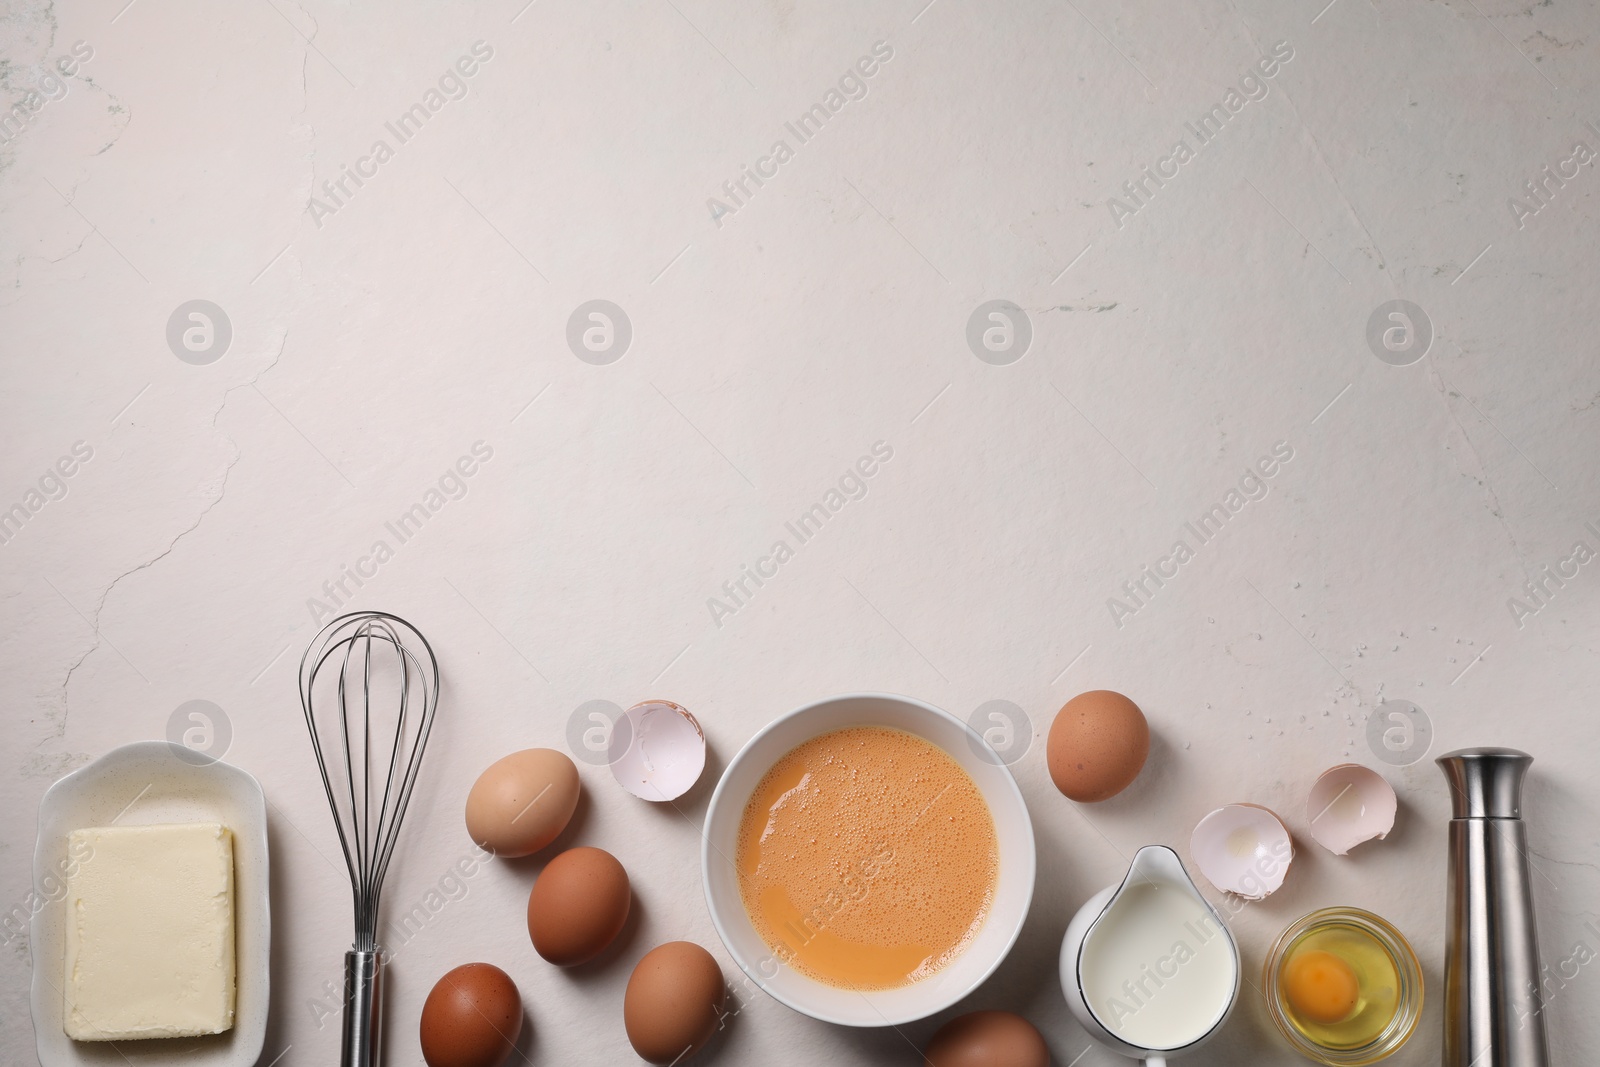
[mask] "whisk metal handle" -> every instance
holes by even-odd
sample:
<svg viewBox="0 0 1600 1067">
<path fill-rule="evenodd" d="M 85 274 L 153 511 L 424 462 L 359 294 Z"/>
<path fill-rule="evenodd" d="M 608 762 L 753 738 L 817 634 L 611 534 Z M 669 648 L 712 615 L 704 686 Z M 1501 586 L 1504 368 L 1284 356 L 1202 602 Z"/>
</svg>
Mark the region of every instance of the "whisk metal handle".
<svg viewBox="0 0 1600 1067">
<path fill-rule="evenodd" d="M 351 950 L 345 954 L 345 1006 L 342 1037 L 341 1067 L 376 1067 L 381 1061 L 382 951 Z"/>
</svg>

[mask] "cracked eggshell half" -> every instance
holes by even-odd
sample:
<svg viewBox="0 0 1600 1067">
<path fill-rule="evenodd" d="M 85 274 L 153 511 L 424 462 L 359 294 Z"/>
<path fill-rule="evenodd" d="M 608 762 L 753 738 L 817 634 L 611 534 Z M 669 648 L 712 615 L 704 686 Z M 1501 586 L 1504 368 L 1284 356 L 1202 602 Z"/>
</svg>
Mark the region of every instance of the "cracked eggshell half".
<svg viewBox="0 0 1600 1067">
<path fill-rule="evenodd" d="M 629 793 L 649 801 L 662 802 L 674 800 L 688 791 L 700 777 L 705 764 L 705 739 L 697 720 L 683 707 L 666 700 L 648 700 L 635 705 L 626 711 L 613 730 L 608 754 L 612 775 Z"/>
<path fill-rule="evenodd" d="M 1203 875 L 1220 891 L 1235 894 L 1248 900 L 1262 900 L 1282 886 L 1294 854 L 1292 839 L 1287 827 L 1270 809 L 1253 804 L 1239 803 L 1224 806 L 1211 812 L 1196 825 L 1191 838 L 1191 856 Z"/>
<path fill-rule="evenodd" d="M 1397 810 L 1397 797 L 1393 788 L 1381 775 L 1369 768 L 1358 764 L 1341 764 L 1327 770 L 1314 783 L 1307 801 L 1307 812 L 1312 838 L 1336 855 L 1344 856 L 1355 846 L 1370 840 L 1384 838 L 1393 827 Z"/>
</svg>

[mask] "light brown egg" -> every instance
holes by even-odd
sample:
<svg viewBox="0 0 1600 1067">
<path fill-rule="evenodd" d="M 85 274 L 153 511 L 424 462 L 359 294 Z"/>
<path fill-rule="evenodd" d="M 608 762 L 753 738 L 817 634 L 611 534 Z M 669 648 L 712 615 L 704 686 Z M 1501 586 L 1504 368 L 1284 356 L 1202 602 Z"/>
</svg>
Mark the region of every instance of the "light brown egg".
<svg viewBox="0 0 1600 1067">
<path fill-rule="evenodd" d="M 429 1067 L 499 1067 L 513 1050 L 523 1024 L 523 1008 L 517 988 L 511 978 L 499 968 L 486 963 L 472 963 L 455 968 L 440 978 L 429 994 L 422 1009 L 419 1034 L 423 1057 Z"/>
<path fill-rule="evenodd" d="M 992 1010 L 969 1013 L 952 1019 L 936 1032 L 925 1050 L 925 1067 L 1050 1067 L 1050 1052 L 1039 1032 L 1028 1020 L 1010 1012 Z"/>
<path fill-rule="evenodd" d="M 521 857 L 545 847 L 559 835 L 571 819 L 579 798 L 580 782 L 577 770 L 571 759 L 557 750 L 538 748 L 518 751 L 495 762 L 480 775 L 468 795 L 465 816 L 470 837 L 481 847 L 503 857 Z"/>
<path fill-rule="evenodd" d="M 575 966 L 596 957 L 614 940 L 625 924 L 631 906 L 631 891 L 626 871 L 612 855 L 596 847 L 578 847 L 562 852 L 549 862 L 538 876 L 530 894 L 527 913 L 528 930 L 536 951 L 547 961 L 562 966 Z"/>
<path fill-rule="evenodd" d="M 1124 695 L 1108 690 L 1095 690 L 1078 695 L 1065 704 L 1054 719 L 1046 743 L 1047 764 L 1053 782 L 1064 795 L 1078 802 L 1098 802 L 1114 797 L 1134 781 L 1144 764 L 1150 748 L 1150 733 L 1147 720 L 1136 704 Z"/>
<path fill-rule="evenodd" d="M 655 1065 L 675 1064 L 700 1049 L 717 1029 L 726 992 L 723 976 L 714 958 L 702 946 L 678 940 L 655 947 L 640 960 L 629 980 L 624 997 L 624 1025 L 631 1044 L 640 1057 Z"/>
</svg>

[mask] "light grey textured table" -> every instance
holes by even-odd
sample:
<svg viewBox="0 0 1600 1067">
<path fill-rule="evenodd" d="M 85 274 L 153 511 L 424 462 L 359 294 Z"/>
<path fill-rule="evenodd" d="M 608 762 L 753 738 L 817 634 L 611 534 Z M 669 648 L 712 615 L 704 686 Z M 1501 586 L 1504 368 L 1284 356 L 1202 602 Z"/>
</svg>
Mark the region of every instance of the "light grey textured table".
<svg viewBox="0 0 1600 1067">
<path fill-rule="evenodd" d="M 1431 759 L 1376 754 L 1365 724 L 1384 699 L 1413 701 L 1432 721 L 1432 750 L 1500 742 L 1536 755 L 1527 804 L 1557 1063 L 1600 1046 L 1596 737 L 1600 615 L 1600 364 L 1595 361 L 1600 12 L 1580 2 L 1035 3 L 491 3 L 486 6 L 14 2 L 4 23 L 0 160 L 1 598 L 0 683 L 5 719 L 0 898 L 26 900 L 37 798 L 53 779 L 121 742 L 166 735 L 180 705 L 202 699 L 222 710 L 229 760 L 259 776 L 272 803 L 276 1000 L 264 1064 L 331 1063 L 338 1031 L 325 1006 L 348 927 L 347 889 L 295 702 L 294 665 L 324 613 L 344 603 L 405 614 L 434 640 L 448 684 L 388 899 L 429 914 L 392 967 L 391 1063 L 417 1063 L 416 1013 L 432 981 L 459 962 L 494 961 L 522 987 L 533 1063 L 630 1062 L 619 1005 L 631 964 L 656 942 L 686 937 L 721 952 L 699 892 L 697 826 L 717 770 L 773 715 L 834 691 L 906 691 L 965 716 L 992 699 L 1025 708 L 1037 738 L 1015 767 L 1037 824 L 1040 886 L 1020 945 L 967 1007 L 1013 1007 L 1042 1027 L 1060 1064 L 1108 1067 L 1061 1002 L 1054 957 L 1070 913 L 1148 841 L 1186 847 L 1195 820 L 1229 800 L 1272 806 L 1297 833 L 1298 857 L 1284 890 L 1232 919 L 1252 979 L 1276 930 L 1314 906 L 1362 904 L 1398 923 L 1440 977 L 1446 796 Z M 586 700 L 683 702 L 707 728 L 712 766 L 680 814 L 635 801 L 589 763 L 574 840 L 612 849 L 632 874 L 642 918 L 607 964 L 561 974 L 531 953 L 522 910 L 538 861 L 492 865 L 430 897 L 468 846 L 461 805 L 476 772 L 515 747 L 565 745 L 568 716 Z M 1126 691 L 1146 709 L 1157 737 L 1147 771 L 1129 792 L 1088 810 L 1060 798 L 1044 773 L 1042 733 L 1064 699 L 1096 686 Z M 879 1033 L 834 1030 L 746 991 L 711 1063 L 908 1063 L 939 1020 Z M 1395 833 L 1338 860 L 1309 840 L 1303 798 L 1318 771 L 1349 758 L 1381 769 L 1402 795 Z M 0 980 L 0 1060 L 30 1061 L 27 944 L 8 930 Z M 1291 1063 L 1249 989 L 1225 1035 L 1189 1063 Z M 1394 1063 L 1437 1062 L 1438 985 L 1418 1036 Z M 859 483 L 841 478 L 877 444 L 892 455 Z M 1274 448 L 1293 454 L 1268 480 L 1240 482 Z M 1216 504 L 1228 517 L 1206 538 L 1188 529 Z M 804 540 L 787 526 L 821 503 Z"/>
</svg>

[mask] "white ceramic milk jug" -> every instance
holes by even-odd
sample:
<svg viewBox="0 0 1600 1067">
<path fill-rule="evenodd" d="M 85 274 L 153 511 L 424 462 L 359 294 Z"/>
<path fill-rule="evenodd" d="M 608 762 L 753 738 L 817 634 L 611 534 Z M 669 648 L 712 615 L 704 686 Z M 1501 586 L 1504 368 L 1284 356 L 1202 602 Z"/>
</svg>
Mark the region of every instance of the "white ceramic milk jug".
<svg viewBox="0 0 1600 1067">
<path fill-rule="evenodd" d="M 1173 849 L 1153 844 L 1139 849 L 1123 882 L 1099 892 L 1078 911 L 1067 929 L 1060 956 L 1061 984 L 1070 1009 L 1092 1037 L 1113 1050 L 1156 1066 L 1202 1045 L 1220 1029 L 1236 1003 L 1240 981 L 1240 956 L 1232 935 L 1195 886 Z"/>
</svg>

